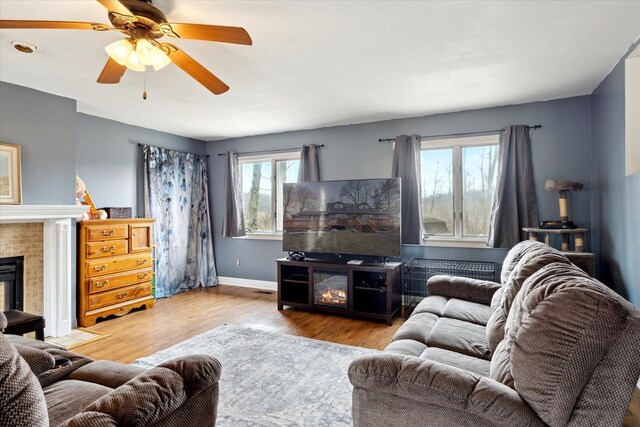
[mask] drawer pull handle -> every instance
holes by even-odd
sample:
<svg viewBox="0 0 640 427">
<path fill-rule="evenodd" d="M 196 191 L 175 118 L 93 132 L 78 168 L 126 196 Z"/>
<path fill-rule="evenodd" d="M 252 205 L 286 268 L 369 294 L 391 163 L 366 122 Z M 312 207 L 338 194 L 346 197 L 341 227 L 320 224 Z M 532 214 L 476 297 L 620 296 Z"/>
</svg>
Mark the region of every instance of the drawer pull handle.
<svg viewBox="0 0 640 427">
<path fill-rule="evenodd" d="M 148 275 L 148 273 L 139 273 L 138 276 L 139 279 L 143 279 L 147 277 Z"/>
<path fill-rule="evenodd" d="M 107 265 L 102 265 L 104 266 L 96 266 L 94 267 L 94 271 L 98 272 L 103 271 L 107 269 Z"/>
<path fill-rule="evenodd" d="M 105 287 L 109 282 L 109 280 L 105 280 L 104 282 L 96 282 L 96 286 L 99 288 Z"/>
<path fill-rule="evenodd" d="M 104 246 L 106 247 L 102 247 L 101 250 L 103 252 L 113 252 L 115 248 L 115 246 L 108 247 Z"/>
<path fill-rule="evenodd" d="M 147 259 L 138 259 L 137 262 L 138 265 L 142 265 L 147 263 Z"/>
<path fill-rule="evenodd" d="M 123 294 L 119 294 L 115 297 L 118 299 L 122 299 L 126 297 L 127 295 L 127 293 L 121 293 Z"/>
<path fill-rule="evenodd" d="M 115 230 L 102 230 L 102 235 L 105 236 L 113 236 L 115 234 Z"/>
</svg>

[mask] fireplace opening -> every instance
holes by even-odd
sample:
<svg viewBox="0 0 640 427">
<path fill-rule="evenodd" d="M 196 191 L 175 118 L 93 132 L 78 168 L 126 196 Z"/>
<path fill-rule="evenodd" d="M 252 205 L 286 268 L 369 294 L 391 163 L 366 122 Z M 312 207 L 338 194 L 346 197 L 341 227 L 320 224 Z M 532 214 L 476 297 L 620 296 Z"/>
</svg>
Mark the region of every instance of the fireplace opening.
<svg viewBox="0 0 640 427">
<path fill-rule="evenodd" d="M 24 284 L 23 280 L 24 274 L 24 256 L 17 256 L 15 257 L 0 257 L 0 306 L 3 311 L 14 310 L 23 310 L 24 300 Z"/>
<path fill-rule="evenodd" d="M 348 276 L 346 271 L 318 269 L 314 269 L 313 277 L 314 281 L 313 287 L 314 289 L 314 304 L 328 306 L 332 306 L 342 308 L 348 308 Z"/>
</svg>

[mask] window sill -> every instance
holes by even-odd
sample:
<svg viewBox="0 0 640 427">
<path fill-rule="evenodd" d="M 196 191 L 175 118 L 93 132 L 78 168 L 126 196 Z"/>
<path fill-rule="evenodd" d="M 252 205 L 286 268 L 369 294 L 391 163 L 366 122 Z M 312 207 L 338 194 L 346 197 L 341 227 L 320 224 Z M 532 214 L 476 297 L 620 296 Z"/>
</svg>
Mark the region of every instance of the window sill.
<svg viewBox="0 0 640 427">
<path fill-rule="evenodd" d="M 282 233 L 248 233 L 244 236 L 238 237 L 233 237 L 236 239 L 259 240 L 282 240 Z"/>
<path fill-rule="evenodd" d="M 427 239 L 423 239 L 422 246 L 437 247 L 447 247 L 470 248 L 477 248 L 490 249 L 486 244 L 486 240 L 461 240 L 455 239 L 433 238 L 429 238 Z"/>
</svg>

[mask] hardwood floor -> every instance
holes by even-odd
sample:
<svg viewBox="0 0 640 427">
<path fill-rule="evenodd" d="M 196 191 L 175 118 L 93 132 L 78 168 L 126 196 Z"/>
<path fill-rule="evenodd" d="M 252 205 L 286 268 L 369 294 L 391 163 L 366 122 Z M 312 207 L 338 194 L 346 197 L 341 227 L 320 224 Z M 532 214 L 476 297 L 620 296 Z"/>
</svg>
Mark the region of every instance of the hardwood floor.
<svg viewBox="0 0 640 427">
<path fill-rule="evenodd" d="M 154 308 L 135 312 L 123 317 L 100 322 L 87 329 L 113 335 L 101 340 L 78 347 L 73 350 L 96 359 L 106 359 L 128 363 L 190 338 L 196 335 L 226 323 L 301 336 L 339 343 L 383 350 L 404 320 L 397 316 L 392 327 L 383 322 L 321 314 L 286 308 L 282 311 L 276 310 L 276 293 L 267 294 L 255 289 L 220 285 L 215 288 L 202 288 L 182 293 L 167 299 L 158 300 Z"/>
<path fill-rule="evenodd" d="M 78 347 L 72 350 L 96 359 L 106 359 L 127 363 L 151 354 L 223 324 L 232 324 L 345 344 L 383 350 L 404 320 L 398 316 L 391 327 L 382 322 L 328 315 L 286 308 L 283 312 L 276 309 L 276 293 L 265 293 L 256 289 L 222 286 L 214 288 L 193 290 L 176 295 L 168 299 L 158 300 L 154 308 L 135 312 L 123 317 L 103 321 L 87 329 L 113 335 L 106 338 Z M 636 389 L 622 427 L 640 427 L 640 391 Z"/>
</svg>

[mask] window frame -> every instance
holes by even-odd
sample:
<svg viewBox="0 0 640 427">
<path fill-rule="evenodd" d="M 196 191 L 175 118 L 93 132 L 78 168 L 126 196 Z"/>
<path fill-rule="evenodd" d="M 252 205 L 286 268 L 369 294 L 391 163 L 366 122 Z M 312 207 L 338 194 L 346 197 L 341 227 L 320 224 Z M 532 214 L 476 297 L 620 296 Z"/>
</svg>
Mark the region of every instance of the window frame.
<svg viewBox="0 0 640 427">
<path fill-rule="evenodd" d="M 248 163 L 271 162 L 271 169 L 272 173 L 271 178 L 271 209 L 272 227 L 271 231 L 259 230 L 261 231 L 248 231 L 245 225 L 245 236 L 237 238 L 251 239 L 282 240 L 282 231 L 277 231 L 277 205 L 278 201 L 277 174 L 277 161 L 296 160 L 300 161 L 300 150 L 292 150 L 272 153 L 241 155 L 238 156 L 238 167 L 240 170 L 240 186 L 242 189 L 243 183 L 243 176 L 242 171 L 243 165 Z M 244 207 L 244 194 L 242 202 Z"/>
<path fill-rule="evenodd" d="M 498 145 L 500 133 L 494 134 L 451 138 L 423 139 L 421 142 L 421 151 L 433 149 L 453 149 L 453 213 L 454 217 L 453 222 L 454 225 L 453 236 L 429 236 L 422 230 L 422 245 L 427 246 L 466 247 L 486 248 L 487 236 L 463 236 L 463 221 L 464 191 L 463 184 L 464 180 L 462 175 L 463 165 L 463 148 L 469 147 Z"/>
</svg>

